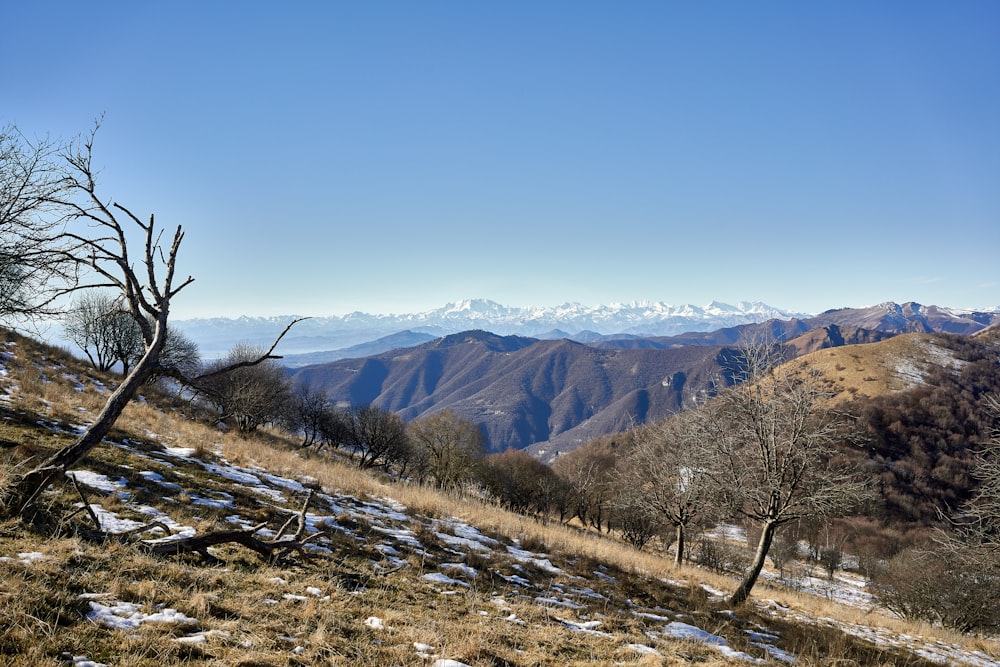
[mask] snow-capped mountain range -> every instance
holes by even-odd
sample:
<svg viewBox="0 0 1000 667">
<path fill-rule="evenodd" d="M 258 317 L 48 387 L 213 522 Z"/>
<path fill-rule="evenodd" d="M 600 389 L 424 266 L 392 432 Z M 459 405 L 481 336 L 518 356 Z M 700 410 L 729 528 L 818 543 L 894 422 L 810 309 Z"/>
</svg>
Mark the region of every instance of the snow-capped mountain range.
<svg viewBox="0 0 1000 667">
<path fill-rule="evenodd" d="M 701 307 L 688 304 L 675 306 L 662 302 L 646 301 L 590 306 L 577 303 L 568 303 L 553 307 L 511 307 L 486 299 L 465 299 L 425 312 L 405 314 L 374 314 L 355 312 L 342 316 L 316 317 L 298 323 L 282 342 L 282 349 L 290 354 L 343 348 L 406 330 L 439 336 L 472 329 L 485 329 L 497 334 L 545 337 L 560 333 L 570 335 L 586 332 L 656 336 L 674 335 L 690 331 L 706 331 L 777 318 L 784 319 L 810 316 L 776 308 L 760 302 L 739 302 L 734 305 L 716 302 Z M 206 358 L 220 356 L 236 342 L 245 341 L 255 345 L 269 343 L 294 317 L 288 316 L 192 319 L 175 321 L 175 325 L 195 340 Z"/>
</svg>

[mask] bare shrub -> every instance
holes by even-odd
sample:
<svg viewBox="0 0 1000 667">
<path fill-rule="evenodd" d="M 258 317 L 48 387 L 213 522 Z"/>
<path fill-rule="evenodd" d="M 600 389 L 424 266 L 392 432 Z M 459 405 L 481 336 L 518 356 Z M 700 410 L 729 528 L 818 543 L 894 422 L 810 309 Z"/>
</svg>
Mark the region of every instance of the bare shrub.
<svg viewBox="0 0 1000 667">
<path fill-rule="evenodd" d="M 991 568 L 984 568 L 978 553 L 957 553 L 950 549 L 936 548 L 929 550 L 909 549 L 893 557 L 871 582 L 870 588 L 879 604 L 907 620 L 937 623 L 952 629 L 965 632 L 1000 628 L 1000 607 L 996 604 L 1000 596 L 1000 568 L 994 560 Z"/>
</svg>

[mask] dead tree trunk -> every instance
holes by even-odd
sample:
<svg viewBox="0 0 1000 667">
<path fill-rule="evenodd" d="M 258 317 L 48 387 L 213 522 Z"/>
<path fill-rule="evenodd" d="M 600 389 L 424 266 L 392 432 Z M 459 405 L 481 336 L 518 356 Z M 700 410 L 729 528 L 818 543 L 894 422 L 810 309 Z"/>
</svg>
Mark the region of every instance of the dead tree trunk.
<svg viewBox="0 0 1000 667">
<path fill-rule="evenodd" d="M 139 362 L 109 398 L 95 422 L 72 444 L 58 450 L 36 468 L 14 479 L 0 495 L 0 508 L 9 516 L 19 515 L 24 517 L 40 492 L 46 488 L 58 475 L 62 475 L 89 454 L 107 435 L 129 402 L 158 366 L 166 328 L 157 324 L 153 343 Z"/>
</svg>

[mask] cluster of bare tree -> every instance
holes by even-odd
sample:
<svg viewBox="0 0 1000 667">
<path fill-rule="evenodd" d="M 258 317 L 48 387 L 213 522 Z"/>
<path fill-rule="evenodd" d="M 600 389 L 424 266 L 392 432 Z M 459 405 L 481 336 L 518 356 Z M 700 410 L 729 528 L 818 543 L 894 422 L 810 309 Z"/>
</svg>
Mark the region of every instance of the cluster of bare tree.
<svg viewBox="0 0 1000 667">
<path fill-rule="evenodd" d="M 63 316 L 63 332 L 67 339 L 75 344 L 86 356 L 94 367 L 101 371 L 109 371 L 116 367 L 120 369 L 123 376 L 127 376 L 132 368 L 141 358 L 145 351 L 142 330 L 120 296 L 108 291 L 89 291 L 79 294 Z M 195 377 L 200 371 L 201 361 L 197 345 L 183 333 L 168 325 L 165 341 L 160 360 L 160 374 L 184 377 Z"/>
<path fill-rule="evenodd" d="M 302 445 L 320 451 L 325 447 L 339 449 L 350 454 L 359 466 L 366 469 L 379 468 L 403 478 L 445 489 L 458 489 L 474 478 L 484 451 L 485 439 L 479 426 L 446 410 L 406 423 L 397 414 L 375 405 L 340 407 L 333 405 L 323 392 L 307 387 L 297 387 L 281 424 L 304 437 Z"/>
</svg>

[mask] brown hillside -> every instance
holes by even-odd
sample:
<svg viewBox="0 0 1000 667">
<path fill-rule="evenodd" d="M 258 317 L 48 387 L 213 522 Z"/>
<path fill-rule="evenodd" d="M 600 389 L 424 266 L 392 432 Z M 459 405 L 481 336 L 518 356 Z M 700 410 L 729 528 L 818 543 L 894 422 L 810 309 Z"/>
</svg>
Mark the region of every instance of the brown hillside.
<svg viewBox="0 0 1000 667">
<path fill-rule="evenodd" d="M 791 362 L 797 369 L 807 367 L 821 373 L 831 390 L 835 393 L 834 402 L 864 397 L 873 398 L 913 388 L 924 384 L 927 370 L 934 366 L 959 367 L 963 362 L 955 357 L 954 352 L 943 345 L 936 334 L 902 334 L 876 343 L 846 345 L 839 347 L 821 349 L 804 355 Z"/>
</svg>

